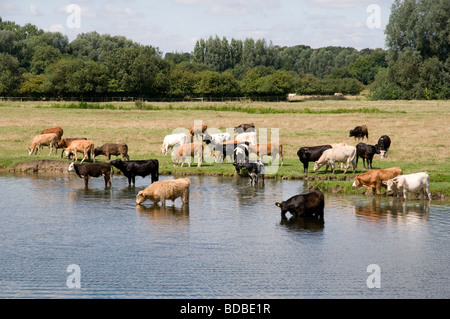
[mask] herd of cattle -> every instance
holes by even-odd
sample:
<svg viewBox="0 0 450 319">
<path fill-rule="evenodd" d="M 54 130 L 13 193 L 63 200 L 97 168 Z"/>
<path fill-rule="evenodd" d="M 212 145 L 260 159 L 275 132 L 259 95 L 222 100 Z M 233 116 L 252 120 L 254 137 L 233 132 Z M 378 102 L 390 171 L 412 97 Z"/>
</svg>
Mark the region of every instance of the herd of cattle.
<svg viewBox="0 0 450 319">
<path fill-rule="evenodd" d="M 111 186 L 113 174 L 112 166 L 116 167 L 128 180 L 128 186 L 135 185 L 135 176 L 151 176 L 151 185 L 137 194 L 136 205 L 148 200 L 156 203 L 161 202 L 164 206 L 167 199 L 174 200 L 180 196 L 184 204 L 189 203 L 190 179 L 182 178 L 170 181 L 159 181 L 159 161 L 155 159 L 143 160 L 130 160 L 127 145 L 122 143 L 108 143 L 96 148 L 93 142 L 85 138 L 63 138 L 63 128 L 58 127 L 46 129 L 32 139 L 32 143 L 28 150 L 30 155 L 40 153 L 41 147 L 46 146 L 50 147 L 50 156 L 54 150 L 62 148 L 61 157 L 65 154 L 67 158 L 75 157 L 68 167 L 69 172 L 75 172 L 77 176 L 84 179 L 85 187 L 88 186 L 89 177 L 104 177 L 106 188 Z M 262 156 L 271 156 L 271 165 L 278 155 L 281 167 L 283 164 L 283 143 L 258 144 L 254 123 L 245 123 L 234 128 L 235 136 L 228 133 L 208 134 L 206 123 L 192 126 L 187 133 L 172 134 L 165 136 L 161 149 L 163 155 L 167 155 L 170 148 L 174 166 L 187 162 L 190 168 L 191 158 L 196 157 L 200 168 L 205 147 L 214 152 L 215 163 L 222 163 L 229 156 L 239 176 L 245 168 L 252 184 L 258 184 L 260 176 L 264 184 L 265 164 Z M 380 154 L 381 158 L 387 157 L 391 142 L 389 136 L 382 135 L 375 146 L 360 142 L 355 146 L 342 143 L 306 147 L 302 147 L 296 152 L 303 167 L 303 171 L 307 174 L 309 162 L 314 162 L 314 172 L 326 164 L 325 173 L 331 166 L 332 173 L 335 174 L 335 164 L 340 162 L 345 174 L 352 164 L 354 174 L 357 166 L 358 159 L 362 158 L 364 167 L 371 170 L 354 178 L 353 187 L 362 187 L 381 195 L 381 187 L 385 185 L 388 193 L 393 192 L 397 196 L 402 196 L 406 200 L 408 192 L 420 192 L 422 200 L 425 192 L 431 201 L 428 173 L 423 172 L 405 175 L 400 167 L 384 169 L 372 169 L 372 161 L 375 154 Z M 323 217 L 324 197 L 320 191 L 314 191 L 294 196 L 275 205 L 280 208 L 283 218 L 288 211 L 295 216 L 304 216 L 311 215 Z M 367 126 L 363 125 L 350 130 L 349 136 L 359 140 L 369 137 Z M 95 163 L 95 158 L 100 155 L 106 156 L 108 163 Z M 78 152 L 83 154 L 80 164 L 76 164 Z M 111 155 L 122 156 L 122 160 L 118 159 L 110 161 Z M 256 154 L 257 160 L 250 160 L 251 154 Z M 92 159 L 92 163 L 81 164 L 87 159 Z"/>
</svg>

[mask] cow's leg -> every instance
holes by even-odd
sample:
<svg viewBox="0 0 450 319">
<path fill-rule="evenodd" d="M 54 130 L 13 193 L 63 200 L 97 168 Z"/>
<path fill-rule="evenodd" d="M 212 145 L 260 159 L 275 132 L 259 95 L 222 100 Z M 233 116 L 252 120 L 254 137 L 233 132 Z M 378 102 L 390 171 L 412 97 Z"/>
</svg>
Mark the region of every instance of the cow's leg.
<svg viewBox="0 0 450 319">
<path fill-rule="evenodd" d="M 83 158 L 80 163 L 80 164 L 87 158 L 87 154 L 85 152 Z"/>
<path fill-rule="evenodd" d="M 135 177 L 137 176 L 133 175 L 132 178 L 132 182 L 134 187 L 135 185 Z"/>
<path fill-rule="evenodd" d="M 88 188 L 88 181 L 89 177 L 90 176 L 86 175 L 84 177 L 85 188 Z"/>
</svg>

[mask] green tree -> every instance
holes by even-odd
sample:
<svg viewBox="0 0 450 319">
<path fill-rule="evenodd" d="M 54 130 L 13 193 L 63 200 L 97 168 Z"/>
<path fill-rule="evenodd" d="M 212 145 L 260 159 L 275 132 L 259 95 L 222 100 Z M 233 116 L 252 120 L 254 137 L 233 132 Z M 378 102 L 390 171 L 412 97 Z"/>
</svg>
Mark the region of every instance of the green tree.
<svg viewBox="0 0 450 319">
<path fill-rule="evenodd" d="M 0 53 L 0 94 L 12 94 L 16 92 L 20 85 L 21 79 L 21 74 L 22 72 L 20 68 L 19 61 L 15 57 L 8 53 Z"/>
</svg>

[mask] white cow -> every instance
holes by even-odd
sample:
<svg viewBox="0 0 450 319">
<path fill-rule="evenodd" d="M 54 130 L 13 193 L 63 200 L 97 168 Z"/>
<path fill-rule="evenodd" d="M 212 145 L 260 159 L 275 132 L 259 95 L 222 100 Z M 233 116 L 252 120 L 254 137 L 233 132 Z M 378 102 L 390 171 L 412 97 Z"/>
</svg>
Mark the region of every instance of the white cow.
<svg viewBox="0 0 450 319">
<path fill-rule="evenodd" d="M 356 164 L 356 147 L 348 145 L 339 147 L 328 149 L 323 152 L 319 160 L 315 161 L 314 169 L 312 170 L 316 171 L 324 165 L 327 165 L 325 172 L 327 172 L 329 166 L 331 166 L 333 175 L 335 171 L 335 163 L 338 162 L 345 163 L 344 175 L 346 173 L 351 163 L 353 167 L 353 173 L 355 172 Z"/>
<path fill-rule="evenodd" d="M 172 150 L 172 156 L 174 153 L 174 146 L 187 144 L 190 139 L 185 133 L 176 133 L 178 134 L 173 134 L 167 135 L 165 136 L 161 150 L 163 155 L 166 155 L 169 148 L 173 149 Z"/>
<path fill-rule="evenodd" d="M 247 142 L 251 145 L 257 145 L 257 137 L 256 132 L 243 132 L 245 133 L 241 133 L 236 136 L 235 141 L 238 143 L 242 143 Z"/>
<path fill-rule="evenodd" d="M 397 176 L 394 178 L 383 182 L 387 187 L 387 192 L 393 191 L 397 194 L 402 191 L 405 201 L 407 198 L 407 192 L 415 193 L 420 191 L 421 194 L 420 197 L 422 201 L 425 191 L 430 201 L 431 199 L 431 193 L 429 187 L 429 177 L 428 173 L 424 172 L 420 172 L 418 173 Z"/>
<path fill-rule="evenodd" d="M 228 133 L 218 133 L 216 134 L 206 135 L 204 138 L 205 141 L 208 140 L 214 145 L 216 145 L 231 140 L 231 135 Z"/>
</svg>

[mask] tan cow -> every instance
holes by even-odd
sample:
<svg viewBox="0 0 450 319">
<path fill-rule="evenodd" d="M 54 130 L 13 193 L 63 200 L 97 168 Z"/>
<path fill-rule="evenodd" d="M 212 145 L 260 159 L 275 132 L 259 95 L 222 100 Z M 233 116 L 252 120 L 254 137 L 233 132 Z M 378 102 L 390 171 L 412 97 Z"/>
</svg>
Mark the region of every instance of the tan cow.
<svg viewBox="0 0 450 319">
<path fill-rule="evenodd" d="M 73 154 L 75 158 L 75 163 L 77 160 L 77 154 L 78 152 L 83 153 L 84 156 L 80 163 L 81 164 L 88 156 L 93 158 L 92 159 L 95 164 L 94 144 L 92 141 L 86 140 L 75 140 L 70 143 L 68 147 L 64 148 L 64 150 L 66 154 L 66 156 L 69 156 L 69 154 Z"/>
<path fill-rule="evenodd" d="M 381 194 L 381 187 L 383 183 L 399 175 L 403 175 L 402 169 L 398 167 L 394 167 L 386 169 L 374 169 L 362 174 L 356 176 L 353 183 L 352 187 L 364 187 L 368 189 L 368 190 L 372 190 L 373 194 L 377 191 L 377 194 Z"/>
<path fill-rule="evenodd" d="M 335 163 L 338 162 L 345 163 L 344 175 L 346 173 L 351 163 L 353 167 L 353 173 L 355 172 L 356 166 L 356 147 L 348 145 L 339 147 L 325 150 L 317 161 L 315 161 L 314 169 L 312 170 L 317 171 L 321 166 L 326 165 L 325 173 L 327 171 L 329 166 L 331 166 L 333 175 L 335 172 Z"/>
<path fill-rule="evenodd" d="M 58 137 L 55 133 L 47 133 L 49 134 L 44 134 L 36 135 L 32 140 L 32 142 L 31 147 L 28 148 L 29 154 L 30 156 L 35 150 L 35 154 L 38 152 L 40 156 L 40 150 L 41 146 L 48 146 L 50 147 L 50 151 L 49 156 L 50 156 L 54 148 L 57 155 Z"/>
<path fill-rule="evenodd" d="M 155 203 L 161 202 L 164 207 L 165 205 L 165 201 L 169 199 L 170 200 L 175 201 L 176 198 L 181 197 L 183 204 L 189 204 L 190 180 L 187 178 L 181 178 L 179 179 L 172 180 L 158 181 L 153 183 L 145 189 L 139 192 L 136 198 L 136 205 L 140 204 L 147 200 L 149 200 Z"/>
<path fill-rule="evenodd" d="M 282 143 L 268 143 L 266 144 L 249 145 L 249 149 L 251 153 L 255 153 L 261 158 L 265 155 L 270 156 L 272 157 L 271 162 L 272 163 L 273 163 L 278 153 L 280 159 L 281 165 L 282 167 L 283 165 L 283 147 Z"/>
<path fill-rule="evenodd" d="M 173 158 L 173 162 L 175 167 L 178 166 L 179 161 L 181 160 L 181 166 L 182 168 L 186 159 L 189 166 L 190 167 L 191 167 L 190 158 L 195 156 L 196 154 L 198 158 L 198 165 L 196 166 L 200 167 L 202 162 L 203 149 L 203 145 L 200 141 L 196 143 L 192 143 L 181 145 L 178 149 L 176 153 Z"/>
</svg>

